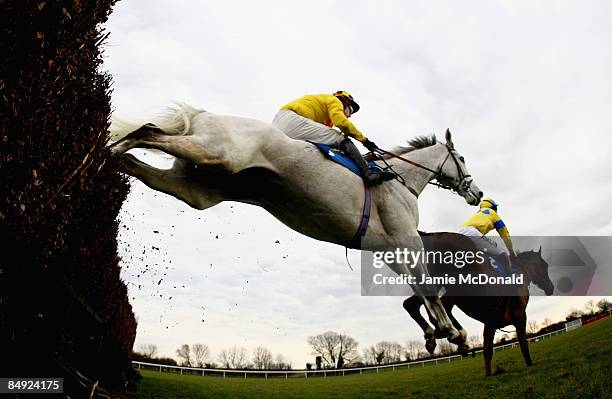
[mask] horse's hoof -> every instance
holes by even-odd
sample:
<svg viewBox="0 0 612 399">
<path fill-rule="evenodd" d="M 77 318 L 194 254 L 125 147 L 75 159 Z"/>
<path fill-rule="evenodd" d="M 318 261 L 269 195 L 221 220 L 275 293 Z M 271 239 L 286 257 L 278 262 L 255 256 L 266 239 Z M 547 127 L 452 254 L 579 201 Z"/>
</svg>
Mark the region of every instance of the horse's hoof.
<svg viewBox="0 0 612 399">
<path fill-rule="evenodd" d="M 426 341 L 425 346 L 429 354 L 433 354 L 437 345 L 436 340 L 434 339 L 430 339 Z"/>
<path fill-rule="evenodd" d="M 457 331 L 455 334 L 449 335 L 447 339 L 450 343 L 460 346 L 465 345 L 465 337 L 462 335 Z"/>
</svg>

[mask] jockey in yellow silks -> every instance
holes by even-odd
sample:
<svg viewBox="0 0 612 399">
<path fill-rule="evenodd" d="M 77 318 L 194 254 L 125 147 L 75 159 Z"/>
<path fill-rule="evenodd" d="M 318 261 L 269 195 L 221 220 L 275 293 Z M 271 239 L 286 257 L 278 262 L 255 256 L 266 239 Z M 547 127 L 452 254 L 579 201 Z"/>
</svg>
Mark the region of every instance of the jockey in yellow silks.
<svg viewBox="0 0 612 399">
<path fill-rule="evenodd" d="M 509 257 L 513 258 L 515 255 L 511 238 L 507 227 L 497 212 L 498 204 L 490 198 L 486 198 L 482 200 L 479 211 L 467 219 L 460 227 L 459 233 L 471 237 L 477 237 L 481 239 L 477 241 L 477 245 L 487 249 L 487 253 L 492 256 L 500 256 L 502 261 L 510 267 L 510 261 Z M 494 241 L 484 236 L 495 228 L 503 241 L 507 250 L 502 248 Z"/>
<path fill-rule="evenodd" d="M 310 141 L 334 146 L 342 151 L 353 160 L 361 172 L 366 185 L 378 184 L 396 177 L 389 171 L 380 172 L 370 169 L 357 148 L 348 137 L 352 137 L 362 143 L 368 150 L 373 151 L 379 147 L 367 138 L 347 119 L 361 108 L 347 91 L 339 91 L 332 94 L 324 94 L 306 95 L 290 102 L 282 107 L 275 116 L 272 125 L 280 130 L 293 139 Z M 339 130 L 333 129 L 335 125 Z"/>
</svg>

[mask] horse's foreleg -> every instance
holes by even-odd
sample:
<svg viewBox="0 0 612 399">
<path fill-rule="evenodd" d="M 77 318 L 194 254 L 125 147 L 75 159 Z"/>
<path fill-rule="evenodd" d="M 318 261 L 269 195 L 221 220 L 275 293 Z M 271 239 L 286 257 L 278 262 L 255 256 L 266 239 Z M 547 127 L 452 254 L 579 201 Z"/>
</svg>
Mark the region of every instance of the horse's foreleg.
<svg viewBox="0 0 612 399">
<path fill-rule="evenodd" d="M 423 304 L 422 300 L 418 295 L 413 295 L 405 300 L 403 303 L 403 307 L 418 324 L 424 332 L 424 337 L 426 342 L 425 346 L 427 350 L 432 355 L 436 346 L 436 340 L 434 336 L 434 330 L 421 315 L 420 309 Z"/>
<path fill-rule="evenodd" d="M 458 345 L 463 344 L 465 340 L 453 325 L 444 308 L 440 299 L 437 295 L 436 289 L 431 287 L 419 287 L 418 284 L 413 287 L 416 294 L 421 296 L 424 304 L 427 310 L 431 320 L 435 325 L 437 330 L 441 333 L 442 337 L 446 337 L 451 342 Z M 429 275 L 425 265 L 418 260 L 411 273 L 418 276 L 423 275 Z"/>
<path fill-rule="evenodd" d="M 485 368 L 485 376 L 491 376 L 491 363 L 493 355 L 493 344 L 495 329 L 485 324 L 483 334 L 483 343 L 484 347 L 483 349 Z"/>
<path fill-rule="evenodd" d="M 436 287 L 424 286 L 418 283 L 410 284 L 415 294 L 421 298 L 430 316 L 437 321 L 437 325 L 446 338 L 447 336 L 451 342 L 456 343 L 462 342 L 462 338 L 458 331 L 454 328 L 451 321 L 446 313 L 438 296 Z M 389 262 L 388 265 L 396 274 L 416 277 L 416 281 L 421 281 L 421 276 L 427 276 L 429 275 L 425 264 L 421 261 L 420 256 L 415 257 L 398 257 L 393 262 Z M 408 249 L 413 253 L 424 253 L 423 243 L 416 230 L 412 234 L 399 238 L 395 235 L 390 235 L 386 243 L 388 247 L 387 252 L 394 252 L 401 248 Z"/>
<path fill-rule="evenodd" d="M 426 308 L 430 316 L 437 321 L 437 326 L 444 335 L 452 342 L 459 345 L 463 340 L 460 334 L 453 326 L 437 294 L 437 290 L 435 287 L 423 286 L 414 283 L 412 286 L 415 294 L 421 297 Z M 389 265 L 398 275 L 409 275 L 416 276 L 419 281 L 423 275 L 428 276 L 426 265 L 418 258 L 412 260 L 416 262 L 409 267 L 407 263 L 396 262 Z M 397 239 L 394 243 L 393 252 L 397 248 L 405 247 L 416 253 L 419 252 L 424 252 L 422 241 L 415 230 L 414 235 L 407 238 L 405 236 L 401 241 Z"/>
<path fill-rule="evenodd" d="M 465 342 L 465 338 L 460 333 L 453 325 L 445 310 L 439 297 L 435 296 L 424 296 L 423 301 L 429 313 L 438 322 L 437 326 L 443 336 L 447 338 L 452 344 L 461 345 Z"/>
<path fill-rule="evenodd" d="M 459 332 L 462 338 L 463 342 L 458 344 L 458 350 L 462 356 L 466 356 L 469 349 L 469 346 L 466 344 L 467 340 L 467 332 L 453 315 L 452 310 L 455 305 L 456 301 L 455 297 L 445 297 L 447 296 L 441 298 L 442 303 L 453 325 Z"/>
<path fill-rule="evenodd" d="M 121 154 L 121 171 L 129 175 L 137 178 L 152 189 L 171 195 L 197 209 L 204 209 L 216 205 L 223 199 L 211 193 L 203 193 L 202 188 L 197 186 L 188 179 L 184 177 L 177 175 L 171 170 L 164 170 L 153 167 L 139 160 L 131 154 Z"/>
<path fill-rule="evenodd" d="M 528 342 L 526 338 L 526 314 L 525 317 L 520 318 L 514 325 L 515 325 L 517 336 L 521 351 L 527 366 L 531 366 L 533 364 L 530 355 L 528 346 Z"/>
</svg>

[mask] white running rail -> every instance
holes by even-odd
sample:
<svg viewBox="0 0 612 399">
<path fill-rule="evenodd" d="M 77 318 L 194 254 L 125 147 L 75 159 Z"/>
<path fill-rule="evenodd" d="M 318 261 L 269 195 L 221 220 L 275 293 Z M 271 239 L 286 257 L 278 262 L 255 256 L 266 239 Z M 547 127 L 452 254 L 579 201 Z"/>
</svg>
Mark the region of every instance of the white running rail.
<svg viewBox="0 0 612 399">
<path fill-rule="evenodd" d="M 333 376 L 351 374 L 363 374 L 364 371 L 378 373 L 380 369 L 391 369 L 394 371 L 401 368 L 424 367 L 427 363 L 438 364 L 442 362 L 449 362 L 463 359 L 461 355 L 451 355 L 451 356 L 406 362 L 377 366 L 369 366 L 357 368 L 334 369 L 312 370 L 245 370 L 223 369 L 200 368 L 166 365 L 136 361 L 131 362 L 139 369 L 145 369 L 194 375 L 213 375 L 226 377 L 229 376 L 247 378 L 248 376 L 265 378 L 274 377 L 283 377 L 286 379 L 290 376 L 307 378 L 317 376 L 327 377 L 329 375 Z M 551 336 L 560 334 L 568 331 L 565 327 L 561 329 L 534 337 L 527 340 L 537 342 Z M 501 351 L 507 348 L 518 346 L 518 342 L 515 342 L 494 347 L 494 351 Z M 482 349 L 473 352 L 478 353 L 482 352 Z"/>
</svg>

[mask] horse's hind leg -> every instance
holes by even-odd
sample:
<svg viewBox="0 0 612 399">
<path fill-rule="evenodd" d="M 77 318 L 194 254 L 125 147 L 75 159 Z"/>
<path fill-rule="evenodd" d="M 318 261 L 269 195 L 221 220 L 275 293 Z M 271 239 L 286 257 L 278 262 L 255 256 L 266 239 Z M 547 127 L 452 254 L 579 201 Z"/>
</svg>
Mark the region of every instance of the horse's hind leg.
<svg viewBox="0 0 612 399">
<path fill-rule="evenodd" d="M 489 325 L 485 324 L 483 334 L 483 343 L 484 347 L 483 349 L 485 368 L 485 376 L 491 376 L 491 365 L 493 354 L 493 344 L 495 329 Z"/>
<path fill-rule="evenodd" d="M 186 178 L 176 174 L 172 170 L 164 170 L 153 167 L 139 160 L 131 154 L 123 154 L 121 157 L 121 164 L 122 172 L 137 178 L 152 189 L 171 195 L 197 209 L 205 209 L 215 205 L 222 201 L 222 198 L 210 192 L 206 192 Z"/>
<path fill-rule="evenodd" d="M 520 346 L 521 351 L 527 366 L 531 366 L 533 364 L 530 356 L 527 339 L 526 338 L 526 315 L 520 318 L 515 324 L 517 334 L 517 338 Z"/>
<path fill-rule="evenodd" d="M 154 125 L 152 124 L 146 124 L 135 130 L 123 138 L 115 142 L 109 146 L 112 154 L 117 155 L 122 154 L 133 148 L 141 147 L 144 141 L 155 139 L 156 136 L 160 135 L 164 135 L 163 131 Z"/>
<path fill-rule="evenodd" d="M 122 151 L 126 148 L 130 149 L 135 147 L 159 150 L 193 164 L 197 167 L 199 166 L 212 167 L 216 170 L 228 172 L 236 172 L 239 168 L 236 161 L 238 157 L 234 156 L 232 161 L 225 155 L 227 142 L 221 143 L 217 140 L 213 142 L 207 142 L 201 137 L 193 135 L 168 135 L 152 125 L 145 125 L 125 138 L 130 138 L 130 142 L 125 144 L 115 143 L 123 146 L 116 151 Z M 111 150 L 114 150 L 111 145 Z"/>
<path fill-rule="evenodd" d="M 434 330 L 421 315 L 420 309 L 423 304 L 422 300 L 418 295 L 413 295 L 405 300 L 403 303 L 403 307 L 418 324 L 424 332 L 424 337 L 426 342 L 425 346 L 427 350 L 432 355 L 436 347 L 436 340 L 434 336 Z"/>
</svg>

